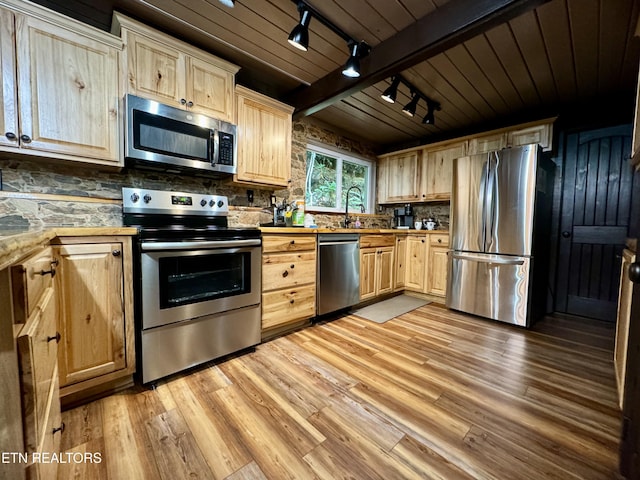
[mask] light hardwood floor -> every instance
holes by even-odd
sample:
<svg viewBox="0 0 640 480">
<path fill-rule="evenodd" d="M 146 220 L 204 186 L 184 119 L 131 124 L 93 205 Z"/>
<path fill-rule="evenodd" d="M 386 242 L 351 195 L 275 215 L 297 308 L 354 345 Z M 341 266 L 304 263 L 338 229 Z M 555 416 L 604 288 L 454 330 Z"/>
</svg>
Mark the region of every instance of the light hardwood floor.
<svg viewBox="0 0 640 480">
<path fill-rule="evenodd" d="M 62 413 L 66 426 L 62 447 L 70 452 L 102 452 L 101 464 L 61 464 L 59 479 L 128 480 L 200 478 L 209 479 L 463 479 L 616 479 L 620 415 L 617 406 L 612 358 L 613 328 L 593 322 L 578 324 L 568 317 L 544 320 L 531 331 L 458 314 L 431 304 L 380 325 L 349 315 L 272 340 L 250 352 L 160 382 L 155 390 L 137 387 Z"/>
</svg>

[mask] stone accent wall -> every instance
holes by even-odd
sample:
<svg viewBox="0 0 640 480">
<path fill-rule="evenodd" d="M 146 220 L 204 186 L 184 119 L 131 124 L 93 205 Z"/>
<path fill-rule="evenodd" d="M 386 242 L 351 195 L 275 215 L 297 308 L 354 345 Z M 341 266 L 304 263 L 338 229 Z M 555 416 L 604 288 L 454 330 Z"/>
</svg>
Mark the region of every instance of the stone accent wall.
<svg viewBox="0 0 640 480">
<path fill-rule="evenodd" d="M 120 172 L 100 171 L 97 167 L 81 164 L 76 165 L 46 161 L 19 156 L 0 160 L 3 191 L 25 194 L 21 197 L 0 196 L 0 228 L 63 226 L 121 226 L 121 191 L 123 187 L 133 187 L 224 195 L 228 196 L 230 205 L 229 224 L 233 226 L 257 226 L 273 219 L 270 197 L 273 192 L 278 201 L 303 199 L 306 173 L 306 146 L 309 141 L 316 142 L 376 161 L 376 155 L 372 146 L 336 133 L 322 124 L 309 119 L 293 122 L 292 141 L 292 180 L 289 189 L 273 190 L 254 188 L 254 204 L 249 206 L 246 187 L 232 184 L 228 178 L 213 178 L 161 173 L 135 169 L 126 169 Z M 413 206 L 417 219 L 433 216 L 438 219 L 442 228 L 448 228 L 449 210 L 448 204 L 424 204 Z M 363 228 L 388 228 L 392 226 L 393 206 L 384 206 L 374 215 L 364 215 L 360 217 Z M 317 225 L 323 227 L 339 227 L 344 218 L 341 214 L 312 213 Z M 23 198 L 30 194 L 48 194 L 37 198 Z"/>
</svg>

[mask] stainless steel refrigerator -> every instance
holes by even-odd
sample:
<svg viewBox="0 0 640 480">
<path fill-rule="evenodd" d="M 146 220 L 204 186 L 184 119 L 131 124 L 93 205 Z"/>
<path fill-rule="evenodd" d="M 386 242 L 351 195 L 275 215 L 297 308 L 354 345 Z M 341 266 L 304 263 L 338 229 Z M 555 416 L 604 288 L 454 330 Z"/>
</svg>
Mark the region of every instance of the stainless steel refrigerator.
<svg viewBox="0 0 640 480">
<path fill-rule="evenodd" d="M 546 302 L 547 269 L 549 252 L 553 162 L 543 158 L 538 145 L 528 145 L 484 154 L 460 158 L 454 161 L 451 209 L 451 236 L 446 304 L 449 308 L 516 325 L 529 326 L 535 318 L 544 313 Z"/>
</svg>

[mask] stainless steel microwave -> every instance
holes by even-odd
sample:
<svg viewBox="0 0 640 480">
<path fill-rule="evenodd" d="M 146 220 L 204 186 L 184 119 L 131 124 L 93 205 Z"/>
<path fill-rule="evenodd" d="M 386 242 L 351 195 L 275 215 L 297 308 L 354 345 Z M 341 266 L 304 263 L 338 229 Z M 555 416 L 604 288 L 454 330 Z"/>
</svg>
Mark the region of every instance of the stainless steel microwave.
<svg viewBox="0 0 640 480">
<path fill-rule="evenodd" d="M 126 95 L 124 99 L 125 125 L 125 158 L 127 165 L 168 172 L 190 171 L 197 174 L 236 174 L 236 126 L 229 123 L 202 115 L 131 95 Z"/>
</svg>

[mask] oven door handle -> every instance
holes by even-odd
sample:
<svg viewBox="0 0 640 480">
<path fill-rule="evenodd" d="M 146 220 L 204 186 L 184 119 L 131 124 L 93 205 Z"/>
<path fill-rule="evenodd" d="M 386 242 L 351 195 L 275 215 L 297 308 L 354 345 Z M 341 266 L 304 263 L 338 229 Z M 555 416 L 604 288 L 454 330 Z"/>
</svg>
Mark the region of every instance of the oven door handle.
<svg viewBox="0 0 640 480">
<path fill-rule="evenodd" d="M 261 239 L 251 239 L 249 240 L 208 241 L 171 242 L 142 242 L 139 248 L 143 251 L 161 251 L 193 249 L 208 249 L 223 248 L 240 247 L 261 246 Z"/>
</svg>

